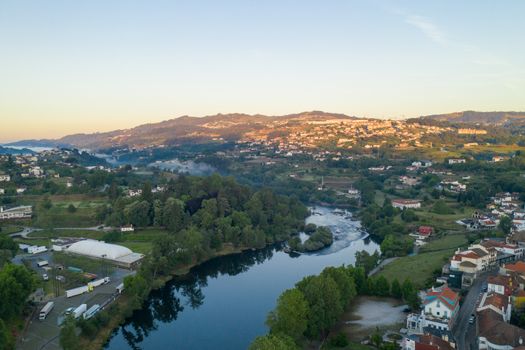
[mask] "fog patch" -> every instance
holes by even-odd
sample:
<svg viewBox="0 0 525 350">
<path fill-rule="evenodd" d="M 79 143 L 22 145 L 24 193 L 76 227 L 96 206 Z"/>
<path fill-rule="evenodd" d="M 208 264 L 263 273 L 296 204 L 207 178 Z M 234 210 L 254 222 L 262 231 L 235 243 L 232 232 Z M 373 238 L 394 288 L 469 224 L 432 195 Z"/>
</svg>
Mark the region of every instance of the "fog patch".
<svg viewBox="0 0 525 350">
<path fill-rule="evenodd" d="M 199 176 L 210 175 L 218 170 L 214 167 L 205 163 L 197 163 L 191 160 L 185 161 L 181 161 L 177 159 L 166 161 L 157 161 L 148 165 L 150 166 L 158 168 L 162 170 L 180 173 L 186 173 L 186 174 Z"/>
</svg>

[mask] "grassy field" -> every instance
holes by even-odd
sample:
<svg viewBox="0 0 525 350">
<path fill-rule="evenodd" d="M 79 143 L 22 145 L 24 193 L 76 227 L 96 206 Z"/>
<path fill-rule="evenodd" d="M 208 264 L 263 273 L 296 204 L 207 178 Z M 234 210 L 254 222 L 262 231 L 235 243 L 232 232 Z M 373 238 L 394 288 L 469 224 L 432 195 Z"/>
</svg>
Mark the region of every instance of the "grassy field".
<svg viewBox="0 0 525 350">
<path fill-rule="evenodd" d="M 22 230 L 22 228 L 21 226 L 11 225 L 7 225 L 5 226 L 1 226 L 0 229 L 1 227 L 0 233 L 3 234 L 10 234 L 18 232 Z"/>
<path fill-rule="evenodd" d="M 45 229 L 41 231 L 37 231 L 33 232 L 28 235 L 30 237 L 47 238 L 70 237 L 79 237 L 95 239 L 101 239 L 106 233 L 102 231 L 84 230 L 72 230 L 70 229 L 64 230 Z"/>
<path fill-rule="evenodd" d="M 151 251 L 153 242 L 157 239 L 165 236 L 169 234 L 166 230 L 158 228 L 148 228 L 129 233 L 123 233 L 120 241 L 114 243 L 127 247 L 135 252 L 145 254 L 149 254 Z M 99 240 L 103 240 L 107 232 L 90 230 L 60 230 L 46 229 L 44 230 L 30 233 L 29 236 L 36 239 L 26 240 L 19 239 L 21 243 L 36 244 L 48 244 L 50 238 L 67 237 L 79 237 Z"/>
<path fill-rule="evenodd" d="M 384 276 L 390 281 L 396 278 L 401 282 L 407 278 L 411 280 L 417 287 L 422 288 L 429 277 L 431 277 L 434 271 L 441 268 L 445 264 L 455 251 L 459 247 L 466 245 L 467 241 L 466 236 L 462 234 L 448 234 L 430 242 L 426 245 L 422 247 L 418 255 L 412 256 L 401 257 L 384 267 L 379 274 Z"/>
</svg>

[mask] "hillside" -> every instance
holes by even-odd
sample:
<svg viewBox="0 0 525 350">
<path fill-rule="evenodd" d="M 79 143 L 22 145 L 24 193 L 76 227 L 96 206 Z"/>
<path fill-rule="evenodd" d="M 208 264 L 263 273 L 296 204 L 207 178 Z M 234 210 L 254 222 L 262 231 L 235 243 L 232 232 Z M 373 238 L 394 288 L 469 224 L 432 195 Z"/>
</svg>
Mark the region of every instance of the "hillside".
<svg viewBox="0 0 525 350">
<path fill-rule="evenodd" d="M 145 148 L 145 147 L 166 145 L 168 146 L 193 142 L 204 142 L 221 140 L 228 141 L 235 141 L 241 139 L 245 134 L 265 129 L 270 129 L 277 124 L 282 126 L 288 123 L 293 124 L 309 121 L 318 121 L 338 119 L 351 119 L 356 118 L 341 114 L 316 111 L 280 116 L 251 115 L 235 113 L 231 114 L 220 114 L 203 117 L 195 117 L 185 116 L 156 123 L 145 124 L 132 128 L 101 133 L 69 135 L 56 140 L 38 140 L 38 144 L 55 145 L 70 145 L 80 148 L 99 149 L 125 147 Z M 34 144 L 36 140 L 25 140 L 13 144 Z"/>
<path fill-rule="evenodd" d="M 486 125 L 506 126 L 521 125 L 525 123 L 525 112 L 487 112 L 466 111 L 460 112 L 422 116 L 421 119 L 428 120 L 443 121 L 453 123 L 464 123 Z"/>
</svg>

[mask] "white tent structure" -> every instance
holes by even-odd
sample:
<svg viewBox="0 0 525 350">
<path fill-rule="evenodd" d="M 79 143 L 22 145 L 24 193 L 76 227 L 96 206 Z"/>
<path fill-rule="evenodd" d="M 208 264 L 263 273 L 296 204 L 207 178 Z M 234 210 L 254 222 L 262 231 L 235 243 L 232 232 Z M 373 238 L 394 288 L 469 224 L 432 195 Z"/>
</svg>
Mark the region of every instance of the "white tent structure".
<svg viewBox="0 0 525 350">
<path fill-rule="evenodd" d="M 65 250 L 68 253 L 76 254 L 94 258 L 109 260 L 120 266 L 129 268 L 142 259 L 144 255 L 132 252 L 130 249 L 119 245 L 106 243 L 102 241 L 87 239 L 74 243 Z"/>
</svg>

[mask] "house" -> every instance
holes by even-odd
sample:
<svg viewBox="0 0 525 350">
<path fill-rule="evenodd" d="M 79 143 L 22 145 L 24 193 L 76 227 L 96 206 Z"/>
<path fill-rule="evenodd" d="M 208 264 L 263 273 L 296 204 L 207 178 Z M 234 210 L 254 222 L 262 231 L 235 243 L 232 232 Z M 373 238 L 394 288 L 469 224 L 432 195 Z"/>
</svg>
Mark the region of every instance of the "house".
<svg viewBox="0 0 525 350">
<path fill-rule="evenodd" d="M 9 182 L 11 179 L 10 175 L 4 174 L 0 174 L 0 182 Z"/>
<path fill-rule="evenodd" d="M 416 161 L 412 162 L 411 166 L 416 168 L 420 168 L 420 167 L 424 168 L 432 166 L 432 162 L 429 160 L 419 160 L 421 161 Z"/>
<path fill-rule="evenodd" d="M 5 193 L 5 189 L 1 188 L 0 189 L 0 195 L 6 194 Z"/>
<path fill-rule="evenodd" d="M 433 234 L 434 230 L 432 227 L 428 226 L 420 226 L 416 232 L 417 233 L 409 234 L 414 237 L 418 240 L 424 240 L 431 236 Z M 417 245 L 417 240 L 416 243 Z"/>
<path fill-rule="evenodd" d="M 505 296 L 500 294 L 491 292 L 488 292 L 483 294 L 476 311 L 480 312 L 484 310 L 490 309 L 497 313 L 502 317 L 505 322 L 509 322 L 511 317 L 512 307 L 511 301 L 509 296 Z"/>
<path fill-rule="evenodd" d="M 466 159 L 458 158 L 451 158 L 453 159 L 448 159 L 448 164 L 450 165 L 457 164 L 466 163 Z"/>
<path fill-rule="evenodd" d="M 446 285 L 438 289 L 432 289 L 427 292 L 423 302 L 424 307 L 420 314 L 410 314 L 407 318 L 407 328 L 410 332 L 418 334 L 426 333 L 435 335 L 448 341 L 453 339 L 451 330 L 459 311 L 459 294 L 453 291 Z"/>
<path fill-rule="evenodd" d="M 4 207 L 0 207 L 0 220 L 17 219 L 31 218 L 32 214 L 32 207 L 30 206 L 18 206 L 20 207 L 16 207 L 8 209 L 4 209 Z"/>
<path fill-rule="evenodd" d="M 524 255 L 524 248 L 519 246 L 515 244 L 508 243 L 491 239 L 485 239 L 479 244 L 487 248 L 492 248 L 496 250 L 499 254 L 498 259 L 500 261 L 505 260 L 504 262 L 514 261 L 522 259 Z"/>
<path fill-rule="evenodd" d="M 512 273 L 518 274 L 524 276 L 525 276 L 525 262 L 519 261 L 515 262 L 517 263 L 511 264 L 505 264 L 501 267 L 500 272 L 501 273 L 509 274 Z"/>
<path fill-rule="evenodd" d="M 408 208 L 412 209 L 416 209 L 421 207 L 421 201 L 417 200 L 407 199 L 395 199 L 393 200 L 392 201 L 392 206 L 395 208 L 404 209 L 408 209 Z"/>
<path fill-rule="evenodd" d="M 516 287 L 516 284 L 513 278 L 509 275 L 497 275 L 495 276 L 489 276 L 487 280 L 488 286 L 488 292 L 491 292 L 506 296 L 510 296 L 513 292 Z"/>
<path fill-rule="evenodd" d="M 403 185 L 412 187 L 417 185 L 420 181 L 420 179 L 416 177 L 412 176 L 401 176 L 400 175 L 399 180 Z"/>
<path fill-rule="evenodd" d="M 445 340 L 441 338 L 431 334 L 426 334 L 422 335 L 414 335 L 410 337 L 404 337 L 401 348 L 403 350 L 454 350 L 455 348 L 452 344 Z"/>
<path fill-rule="evenodd" d="M 450 271 L 454 273 L 457 272 L 461 272 L 462 283 L 462 287 L 468 287 L 471 285 L 481 272 L 491 269 L 496 263 L 497 252 L 492 248 L 486 248 L 477 244 L 475 245 L 471 245 L 467 250 L 461 251 L 458 249 L 450 261 Z"/>
<path fill-rule="evenodd" d="M 134 225 L 124 225 L 126 226 L 122 226 L 120 229 L 121 232 L 134 232 L 135 230 L 133 226 Z"/>
<path fill-rule="evenodd" d="M 127 192 L 127 196 L 130 197 L 134 197 L 141 196 L 142 194 L 142 189 L 138 189 L 134 190 L 133 189 L 129 189 Z"/>
<path fill-rule="evenodd" d="M 510 324 L 505 321 L 501 313 L 495 311 L 491 308 L 487 308 L 478 312 L 478 344 L 480 350 L 490 350 L 495 349 L 510 350 L 525 345 L 525 330 Z"/>
</svg>

